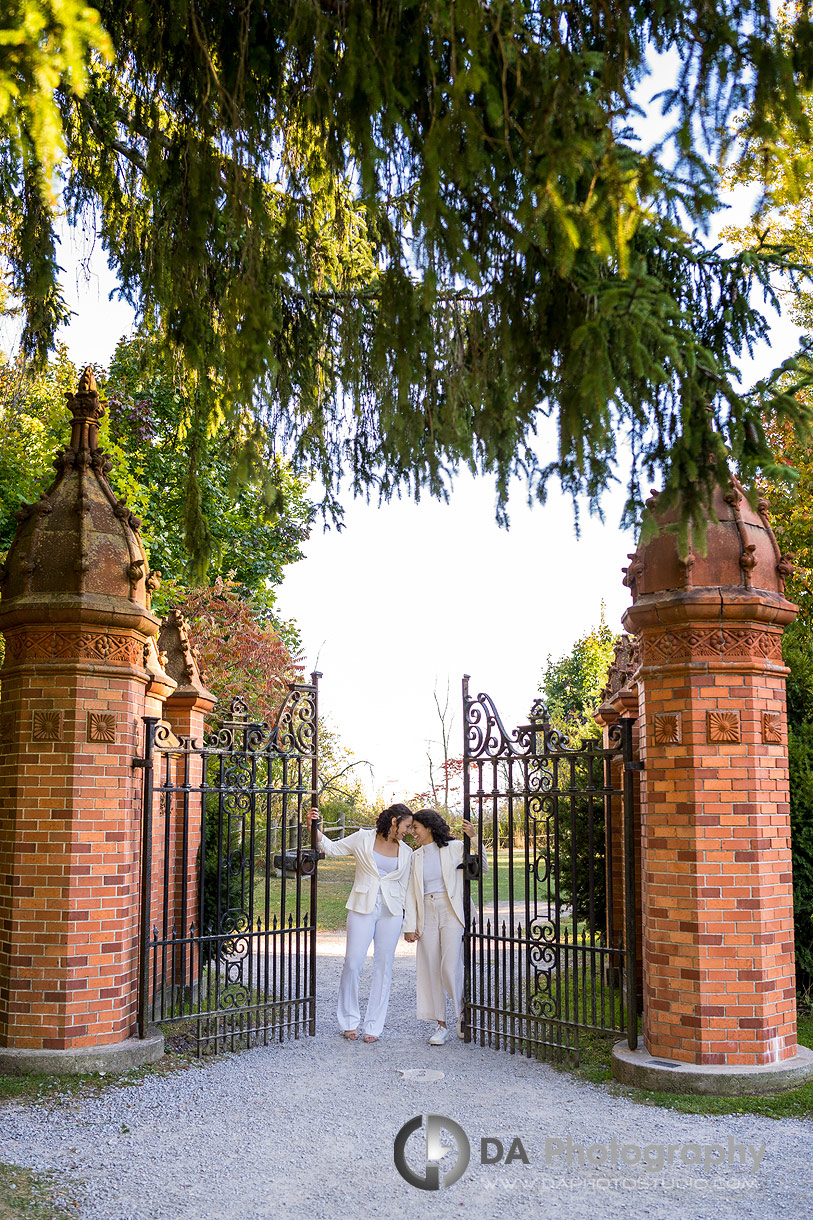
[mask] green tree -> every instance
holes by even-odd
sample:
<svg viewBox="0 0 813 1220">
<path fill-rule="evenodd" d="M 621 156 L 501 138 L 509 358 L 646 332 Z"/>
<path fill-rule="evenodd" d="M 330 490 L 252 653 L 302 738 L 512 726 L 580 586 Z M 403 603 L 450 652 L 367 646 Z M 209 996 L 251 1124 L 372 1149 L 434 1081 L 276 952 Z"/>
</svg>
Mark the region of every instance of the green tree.
<svg viewBox="0 0 813 1220">
<path fill-rule="evenodd" d="M 36 501 L 44 487 L 55 478 L 53 459 L 57 450 L 65 445 L 70 435 L 69 416 L 65 409 L 65 392 L 76 387 L 79 375 L 61 345 L 42 371 L 33 374 L 24 360 L 8 361 L 0 354 L 0 433 L 3 439 L 0 449 L 0 558 L 8 550 L 17 526 L 15 514 L 23 503 Z"/>
<path fill-rule="evenodd" d="M 260 432 L 252 438 L 251 460 L 259 478 L 250 482 L 233 477 L 238 443 L 235 423 L 222 421 L 215 427 L 203 420 L 196 381 L 182 366 L 163 357 L 156 339 L 139 337 L 121 341 L 100 383 L 109 400 L 108 439 L 122 451 L 113 471 L 144 520 L 153 568 L 170 573 L 183 583 L 196 586 L 229 576 L 255 599 L 267 595 L 268 586 L 281 584 L 284 566 L 302 558 L 301 543 L 307 538 L 314 513 L 303 482 Z"/>
<path fill-rule="evenodd" d="M 617 638 L 605 621 L 605 608 L 603 602 L 599 624 L 577 640 L 569 651 L 556 660 L 549 656 L 544 673 L 538 688 L 553 725 L 575 745 L 602 733 L 592 717 L 601 702 L 601 692 L 607 681 L 607 673 L 614 656 L 614 646 Z"/>
<path fill-rule="evenodd" d="M 602 758 L 579 753 L 570 779 L 559 778 L 562 785 L 574 784 L 575 791 L 564 791 L 557 802 L 559 855 L 558 864 L 562 888 L 569 894 L 577 919 L 590 921 L 591 930 L 603 931 L 606 920 L 605 826 L 601 811 L 601 798 L 590 800 L 586 788 L 602 789 L 605 781 Z M 549 657 L 539 688 L 553 725 L 565 737 L 569 748 L 576 749 L 601 734 L 593 716 L 600 703 L 617 638 L 605 622 L 605 608 L 602 602 L 599 624 L 577 640 L 569 651 L 555 661 Z"/>
<path fill-rule="evenodd" d="M 794 922 L 797 982 L 810 1003 L 813 987 L 813 633 L 807 620 L 799 618 L 786 631 L 783 643 L 783 656 L 790 669 L 787 686 L 788 702 L 788 739 L 791 833 L 793 863 Z"/>
<path fill-rule="evenodd" d="M 92 56 L 99 66 L 111 60 L 112 44 L 97 11 L 78 0 L 5 0 L 0 15 L 0 213 L 5 285 L 22 300 L 26 316 L 25 348 L 42 360 L 54 345 L 56 328 L 70 317 L 57 282 L 59 271 L 54 223 L 60 207 L 54 176 L 70 154 L 64 126 L 64 107 L 81 101 L 89 88 Z"/>
<path fill-rule="evenodd" d="M 770 429 L 769 437 L 779 459 L 795 471 L 795 479 L 762 480 L 761 489 L 769 502 L 772 523 L 781 551 L 794 557 L 794 569 L 786 580 L 786 596 L 799 605 L 799 616 L 784 632 L 783 657 L 790 670 L 787 682 L 788 745 L 791 833 L 797 982 L 801 993 L 810 1002 L 813 991 L 813 444 L 786 425 Z"/>
<path fill-rule="evenodd" d="M 279 456 L 266 452 L 261 484 L 237 484 L 231 476 L 229 456 L 235 444 L 233 428 L 223 423 L 214 435 L 200 424 L 194 390 L 168 365 L 154 359 L 157 345 L 137 340 L 120 343 L 108 370 L 96 370 L 101 390 L 109 399 L 100 430 L 100 443 L 114 459 L 109 481 L 143 521 L 142 534 L 152 567 L 174 582 L 173 597 L 183 597 L 178 587 L 201 586 L 225 578 L 253 600 L 257 611 L 270 611 L 274 601 L 273 587 L 281 583 L 284 566 L 302 558 L 301 543 L 307 538 L 313 514 L 304 483 Z M 16 527 L 15 512 L 22 502 L 35 499 L 53 477 L 52 458 L 69 434 L 64 395 L 75 388 L 79 375 L 62 347 L 40 373 L 22 359 L 0 364 L 0 422 L 5 440 L 0 455 L 0 550 L 7 550 Z M 188 518 L 187 505 L 190 489 L 206 513 L 206 530 L 202 537 Z M 156 597 L 157 610 L 167 607 L 168 590 Z"/>
<path fill-rule="evenodd" d="M 460 465 L 494 474 L 502 513 L 512 471 L 528 477 L 531 495 L 541 498 L 552 475 L 595 504 L 615 473 L 617 439 L 628 439 L 633 456 L 627 516 L 641 510 L 638 474 L 664 471 L 665 507 L 680 492 L 695 519 L 731 460 L 745 477 L 774 466 L 761 421 L 777 414 L 800 420 L 810 414 L 772 377 L 748 393 L 739 387 L 738 356 L 767 332 L 755 288 L 777 301 L 774 271 L 790 268 L 783 252 L 766 243 L 730 258 L 698 237 L 719 205 L 719 169 L 733 141 L 732 115 L 749 114 L 741 137 L 787 179 L 787 162 L 773 154 L 784 131 L 806 141 L 811 123 L 800 99 L 813 78 L 813 32 L 806 5 L 785 25 L 775 21 L 770 0 L 724 5 L 674 0 L 572 4 L 571 0 L 287 0 L 248 5 L 234 0 L 104 0 L 96 6 L 113 51 L 108 61 L 99 28 L 66 0 L 16 0 L 10 31 L 22 29 L 22 58 L 0 58 L 0 97 L 5 105 L 0 152 L 0 215 L 11 282 L 24 311 L 23 350 L 43 358 L 66 311 L 58 286 L 54 222 L 63 208 L 72 222 L 93 221 L 126 297 L 198 380 L 199 409 L 207 422 L 226 413 L 249 444 L 259 428 L 287 447 L 297 470 L 317 471 L 334 511 L 343 474 L 356 491 L 443 493 Z M 673 54 L 680 64 L 674 87 L 660 97 L 673 122 L 670 138 L 653 151 L 641 148 L 629 126 L 639 112 L 633 97 L 653 53 Z M 48 93 L 28 64 L 44 61 L 52 42 L 64 155 L 59 156 L 53 107 L 47 139 L 35 137 Z M 550 414 L 558 424 L 557 451 L 541 452 L 537 431 Z M 192 534 L 204 531 L 205 511 L 190 489 L 187 506 Z M 50 26 L 26 25 L 19 13 L 52 13 Z M 262 445 L 241 466 L 265 461 Z"/>
<path fill-rule="evenodd" d="M 788 744 L 797 981 L 809 1004 L 813 990 L 813 444 L 808 434 L 787 421 L 774 420 L 766 433 L 777 459 L 777 473 L 760 481 L 760 489 L 769 502 L 772 523 L 781 551 L 794 557 L 794 568 L 786 582 L 786 595 L 799 606 L 799 616 L 784 632 L 783 657 L 790 670 L 787 682 Z M 753 139 L 745 141 L 733 175 L 735 180 L 763 187 L 759 205 L 751 226 L 727 230 L 725 234 L 740 251 L 748 252 L 767 240 L 787 249 L 789 257 L 813 264 L 813 231 L 809 203 L 813 175 L 809 161 L 812 146 L 809 135 L 803 140 L 788 122 L 776 133 L 769 149 L 763 150 Z M 809 285 L 799 285 L 785 300 L 792 317 L 801 327 L 813 327 L 813 296 Z M 807 90 L 803 103 L 808 120 L 813 116 L 813 96 Z M 813 396 L 808 388 L 798 395 L 808 409 L 813 405 Z"/>
<path fill-rule="evenodd" d="M 103 59 L 110 59 L 112 49 L 109 36 L 102 27 L 99 12 L 78 0 L 5 0 L 0 27 L 0 139 L 22 168 L 39 172 L 38 189 L 50 200 L 50 176 L 65 153 L 61 95 L 81 98 L 87 90 L 89 58 L 94 51 Z"/>
</svg>

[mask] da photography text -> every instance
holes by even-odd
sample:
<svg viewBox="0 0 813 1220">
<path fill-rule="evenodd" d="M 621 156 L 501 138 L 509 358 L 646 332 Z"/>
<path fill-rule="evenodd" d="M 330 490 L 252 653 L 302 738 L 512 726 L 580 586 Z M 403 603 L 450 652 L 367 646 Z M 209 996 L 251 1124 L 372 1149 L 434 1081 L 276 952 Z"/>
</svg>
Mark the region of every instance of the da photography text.
<svg viewBox="0 0 813 1220">
<path fill-rule="evenodd" d="M 709 1171 L 722 1166 L 756 1174 L 762 1164 L 766 1150 L 765 1145 L 743 1144 L 729 1136 L 727 1143 L 638 1144 L 611 1139 L 605 1142 L 575 1140 L 571 1137 L 545 1137 L 541 1146 L 519 1136 L 482 1136 L 479 1140 L 479 1158 L 481 1166 L 537 1165 L 548 1170 L 595 1169 L 623 1171 L 635 1168 L 654 1174 L 669 1167 Z M 450 1187 L 463 1176 L 472 1158 L 472 1142 L 459 1123 L 443 1115 L 416 1115 L 401 1127 L 394 1140 L 394 1162 L 399 1174 L 416 1189 L 435 1191 Z M 413 1143 L 412 1165 L 407 1159 L 407 1142 L 420 1131 L 424 1139 Z M 420 1148 L 421 1165 L 415 1166 L 416 1149 Z"/>
<path fill-rule="evenodd" d="M 613 1138 L 605 1143 L 584 1143 L 568 1137 L 547 1137 L 544 1142 L 543 1162 L 546 1168 L 565 1167 L 579 1168 L 594 1167 L 625 1169 L 637 1166 L 656 1174 L 666 1167 L 684 1166 L 707 1171 L 717 1166 L 735 1167 L 755 1173 L 759 1170 L 766 1152 L 765 1145 L 741 1144 L 730 1136 L 727 1143 L 702 1144 L 691 1142 L 680 1144 L 649 1143 L 645 1145 L 623 1142 Z"/>
</svg>

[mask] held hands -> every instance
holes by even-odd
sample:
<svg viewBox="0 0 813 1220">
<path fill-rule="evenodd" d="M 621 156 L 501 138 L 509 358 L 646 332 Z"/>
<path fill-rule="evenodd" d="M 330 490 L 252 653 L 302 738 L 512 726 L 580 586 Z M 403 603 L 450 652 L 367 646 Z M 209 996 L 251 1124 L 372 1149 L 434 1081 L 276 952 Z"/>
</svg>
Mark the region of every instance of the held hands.
<svg viewBox="0 0 813 1220">
<path fill-rule="evenodd" d="M 413 943 L 419 941 L 419 933 L 415 932 L 405 932 L 404 935 L 404 940 L 408 943 Z"/>
</svg>

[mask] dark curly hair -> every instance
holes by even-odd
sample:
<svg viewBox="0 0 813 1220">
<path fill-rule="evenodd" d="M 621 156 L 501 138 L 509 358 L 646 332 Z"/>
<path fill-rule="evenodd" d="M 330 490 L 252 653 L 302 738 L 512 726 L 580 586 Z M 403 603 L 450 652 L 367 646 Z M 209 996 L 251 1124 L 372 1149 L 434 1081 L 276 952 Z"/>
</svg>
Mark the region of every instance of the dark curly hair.
<svg viewBox="0 0 813 1220">
<path fill-rule="evenodd" d="M 378 816 L 376 822 L 376 831 L 383 839 L 388 839 L 391 829 L 392 821 L 394 818 L 399 826 L 402 821 L 408 819 L 412 819 L 413 815 L 408 806 L 402 803 L 396 803 L 382 811 Z"/>
<path fill-rule="evenodd" d="M 435 810 L 427 808 L 416 812 L 413 816 L 413 820 L 419 822 L 431 831 L 435 844 L 440 848 L 445 847 L 453 838 L 449 826 Z"/>
</svg>

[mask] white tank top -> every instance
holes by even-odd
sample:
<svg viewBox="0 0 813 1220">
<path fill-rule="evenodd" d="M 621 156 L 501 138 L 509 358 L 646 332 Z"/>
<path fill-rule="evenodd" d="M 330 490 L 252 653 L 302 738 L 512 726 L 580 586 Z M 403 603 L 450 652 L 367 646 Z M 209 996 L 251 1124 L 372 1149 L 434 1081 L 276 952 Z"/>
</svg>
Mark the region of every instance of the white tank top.
<svg viewBox="0 0 813 1220">
<path fill-rule="evenodd" d="M 383 877 L 395 871 L 398 866 L 398 856 L 390 857 L 373 850 L 373 854 L 380 878 Z"/>
<path fill-rule="evenodd" d="M 442 873 L 440 851 L 436 844 L 433 842 L 424 846 L 423 851 L 423 882 L 424 894 L 440 893 L 445 891 Z"/>
</svg>

